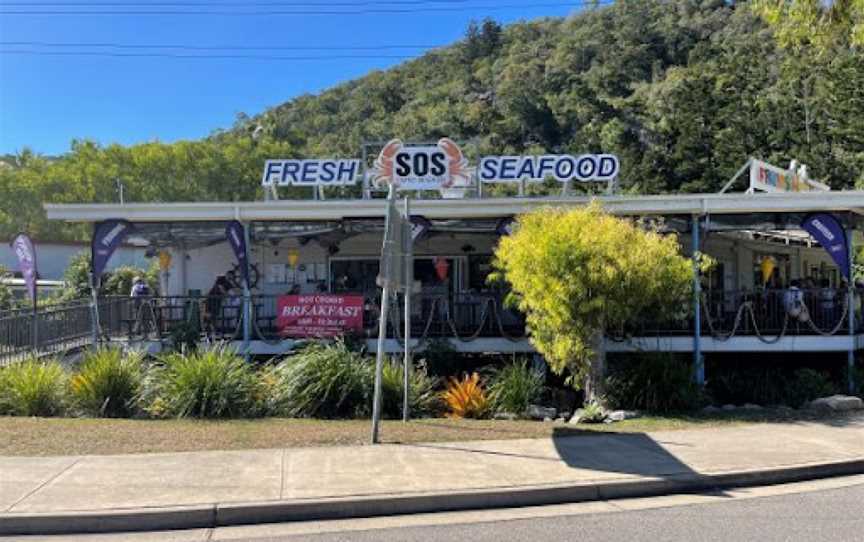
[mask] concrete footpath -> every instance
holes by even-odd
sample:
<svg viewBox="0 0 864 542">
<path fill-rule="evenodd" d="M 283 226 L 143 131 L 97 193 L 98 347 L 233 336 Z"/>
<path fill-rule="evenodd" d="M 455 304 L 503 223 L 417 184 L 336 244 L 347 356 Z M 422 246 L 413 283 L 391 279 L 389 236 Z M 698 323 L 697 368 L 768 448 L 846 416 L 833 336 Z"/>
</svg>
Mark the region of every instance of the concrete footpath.
<svg viewBox="0 0 864 542">
<path fill-rule="evenodd" d="M 594 434 L 576 437 L 563 425 L 555 438 L 447 443 L 132 455 L 65 457 L 0 457 L 0 534 L 34 534 L 191 528 L 283 521 L 355 517 L 497 507 L 508 507 L 644 496 L 750 485 L 761 485 L 864 472 L 864 415 L 827 423 L 758 424 L 734 427 L 633 434 Z"/>
</svg>

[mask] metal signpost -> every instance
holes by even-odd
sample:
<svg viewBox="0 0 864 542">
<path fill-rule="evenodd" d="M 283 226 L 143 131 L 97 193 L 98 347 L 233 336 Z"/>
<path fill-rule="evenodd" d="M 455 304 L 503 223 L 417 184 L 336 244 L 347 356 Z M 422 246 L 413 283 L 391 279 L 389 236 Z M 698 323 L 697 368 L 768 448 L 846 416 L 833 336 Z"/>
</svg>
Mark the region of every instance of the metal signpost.
<svg viewBox="0 0 864 542">
<path fill-rule="evenodd" d="M 372 428 L 372 444 L 379 442 L 379 429 L 382 405 L 382 377 L 387 324 L 391 292 L 399 287 L 402 281 L 401 273 L 402 267 L 400 260 L 403 247 L 402 239 L 404 230 L 400 216 L 395 206 L 395 186 L 390 183 L 387 201 L 385 225 L 380 271 L 377 281 L 382 290 L 381 309 L 379 319 L 379 332 L 377 346 L 373 401 Z"/>
<path fill-rule="evenodd" d="M 410 207 L 409 198 L 406 197 L 404 203 L 404 220 L 402 221 L 403 233 L 404 273 L 405 277 L 404 292 L 404 345 L 403 368 L 403 422 L 408 422 L 410 414 L 409 407 L 410 378 L 411 366 L 411 298 L 413 286 L 413 240 L 410 216 Z"/>
</svg>

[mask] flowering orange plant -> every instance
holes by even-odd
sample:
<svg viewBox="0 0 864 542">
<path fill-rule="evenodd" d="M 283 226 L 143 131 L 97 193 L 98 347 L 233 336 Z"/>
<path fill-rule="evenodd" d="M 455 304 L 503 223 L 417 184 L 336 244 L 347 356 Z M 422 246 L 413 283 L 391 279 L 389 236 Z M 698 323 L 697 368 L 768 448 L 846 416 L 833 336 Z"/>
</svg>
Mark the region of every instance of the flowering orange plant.
<svg viewBox="0 0 864 542">
<path fill-rule="evenodd" d="M 453 418 L 482 418 L 488 413 L 489 407 L 488 399 L 481 383 L 479 374 L 475 372 L 470 375 L 464 375 L 461 380 L 454 377 L 449 378 L 447 389 L 441 394 L 449 410 L 447 416 Z"/>
</svg>

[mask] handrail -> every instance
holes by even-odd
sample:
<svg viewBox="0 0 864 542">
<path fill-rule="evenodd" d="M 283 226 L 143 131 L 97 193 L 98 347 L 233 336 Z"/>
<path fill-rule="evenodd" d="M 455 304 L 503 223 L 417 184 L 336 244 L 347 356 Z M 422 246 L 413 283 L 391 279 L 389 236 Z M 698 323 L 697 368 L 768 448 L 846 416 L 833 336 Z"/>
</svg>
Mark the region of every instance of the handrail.
<svg viewBox="0 0 864 542">
<path fill-rule="evenodd" d="M 754 336 L 769 344 L 789 335 L 810 335 L 827 336 L 848 334 L 848 311 L 855 310 L 858 333 L 864 331 L 860 300 L 864 297 L 864 290 L 856 291 L 854 306 L 848 307 L 848 291 L 811 289 L 801 290 L 807 310 L 808 319 L 792 318 L 783 303 L 787 290 L 762 289 L 758 290 L 706 290 L 703 294 L 702 312 L 703 334 L 725 342 L 735 336 Z M 181 325 L 195 326 L 206 340 L 236 340 L 242 336 L 242 298 L 238 296 L 157 296 L 135 299 L 125 296 L 106 296 L 98 299 L 103 340 L 164 340 Z M 422 292 L 414 297 L 411 336 L 417 339 L 451 338 L 460 342 L 469 342 L 482 337 L 520 341 L 526 338 L 524 317 L 516 311 L 504 308 L 502 296 L 497 292 L 443 294 Z M 88 344 L 92 339 L 92 311 L 89 300 L 79 299 L 41 308 L 35 316 L 29 309 L 0 312 L 0 365 L 32 355 L 37 354 L 50 354 Z M 609 334 L 613 340 L 624 340 L 628 337 L 692 336 L 694 316 L 685 302 L 678 317 L 658 319 L 659 311 L 651 311 Z M 278 294 L 254 294 L 252 298 L 252 339 L 273 343 L 283 340 L 277 323 Z M 369 338 L 375 336 L 379 311 L 375 297 L 367 297 L 362 336 Z M 396 308 L 388 325 L 388 335 L 400 340 L 403 333 L 400 309 Z"/>
</svg>

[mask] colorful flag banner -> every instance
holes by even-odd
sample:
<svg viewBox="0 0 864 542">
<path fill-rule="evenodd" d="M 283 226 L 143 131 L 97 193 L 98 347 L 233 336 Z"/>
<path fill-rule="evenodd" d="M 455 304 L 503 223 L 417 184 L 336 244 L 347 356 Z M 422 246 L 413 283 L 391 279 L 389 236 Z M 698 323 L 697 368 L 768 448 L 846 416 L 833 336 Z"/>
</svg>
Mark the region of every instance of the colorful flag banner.
<svg viewBox="0 0 864 542">
<path fill-rule="evenodd" d="M 242 277 L 247 287 L 251 287 L 247 257 L 245 234 L 244 226 L 238 221 L 234 220 L 229 223 L 226 228 L 226 236 L 234 252 L 239 265 Z"/>
<path fill-rule="evenodd" d="M 808 232 L 828 253 L 838 266 L 841 274 L 849 281 L 850 275 L 850 266 L 846 232 L 842 225 L 834 215 L 827 213 L 814 213 L 806 216 L 801 227 Z"/>
<path fill-rule="evenodd" d="M 126 237 L 133 229 L 133 225 L 128 221 L 120 219 L 110 219 L 94 224 L 94 236 L 91 241 L 91 266 L 94 282 L 94 286 L 98 287 L 102 275 L 110 258 Z"/>
<path fill-rule="evenodd" d="M 13 250 L 17 257 L 19 265 L 19 269 L 25 282 L 29 295 L 35 306 L 37 299 L 37 282 L 38 274 L 35 247 L 32 241 L 28 235 L 24 233 L 20 233 L 14 239 L 11 244 Z"/>
</svg>

